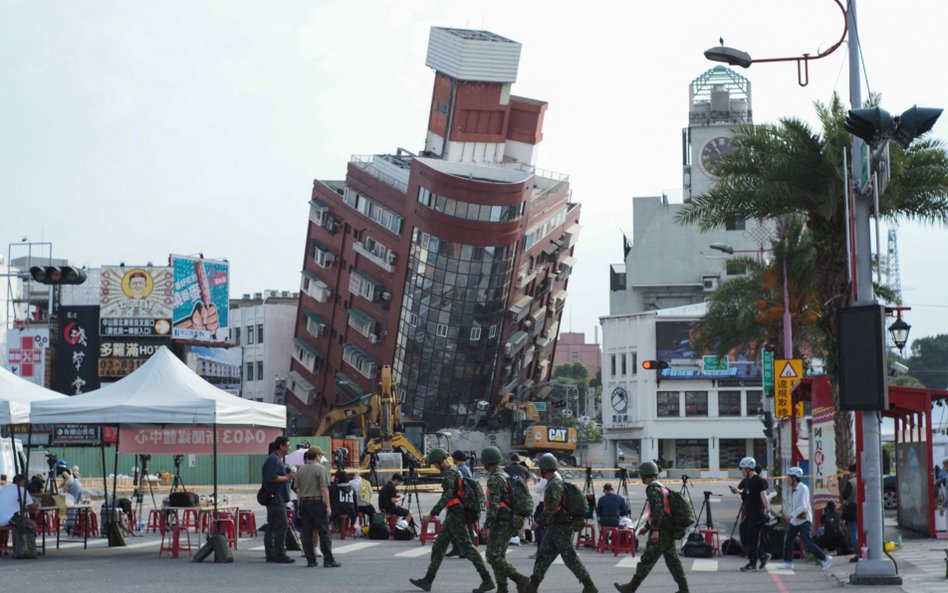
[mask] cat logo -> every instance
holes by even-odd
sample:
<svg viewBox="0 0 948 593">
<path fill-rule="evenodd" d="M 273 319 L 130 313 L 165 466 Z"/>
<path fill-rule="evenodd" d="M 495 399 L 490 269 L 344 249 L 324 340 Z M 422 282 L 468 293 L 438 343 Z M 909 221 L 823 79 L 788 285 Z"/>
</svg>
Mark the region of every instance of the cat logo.
<svg viewBox="0 0 948 593">
<path fill-rule="evenodd" d="M 548 442 L 567 442 L 567 428 L 548 428 Z"/>
</svg>

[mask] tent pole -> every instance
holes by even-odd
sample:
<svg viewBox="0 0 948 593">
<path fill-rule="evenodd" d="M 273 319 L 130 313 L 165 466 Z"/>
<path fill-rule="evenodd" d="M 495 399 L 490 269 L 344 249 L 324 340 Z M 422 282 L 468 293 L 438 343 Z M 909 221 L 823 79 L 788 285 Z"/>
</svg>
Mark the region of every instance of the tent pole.
<svg viewBox="0 0 948 593">
<path fill-rule="evenodd" d="M 218 512 L 218 433 L 218 427 L 215 421 L 213 425 L 214 436 L 213 439 L 213 469 L 214 491 L 214 517 L 216 523 Z"/>
<path fill-rule="evenodd" d="M 103 493 L 104 501 L 107 505 L 109 492 L 107 474 L 107 466 L 105 448 L 105 443 L 100 434 L 100 445 L 101 459 L 103 478 L 103 484 L 104 488 Z M 111 512 L 105 512 L 105 520 L 103 523 L 103 527 L 107 536 L 110 532 Z"/>
<path fill-rule="evenodd" d="M 10 424 L 6 426 L 10 434 L 10 438 L 14 463 L 14 475 L 9 477 L 12 484 L 15 484 L 15 477 L 21 473 L 20 461 L 17 454 L 15 434 L 13 428 L 14 424 Z M 17 499 L 19 503 L 19 511 L 22 516 L 25 512 L 26 501 L 25 490 L 26 486 L 23 488 L 17 488 Z M 26 468 L 22 468 L 24 476 L 26 476 Z"/>
</svg>

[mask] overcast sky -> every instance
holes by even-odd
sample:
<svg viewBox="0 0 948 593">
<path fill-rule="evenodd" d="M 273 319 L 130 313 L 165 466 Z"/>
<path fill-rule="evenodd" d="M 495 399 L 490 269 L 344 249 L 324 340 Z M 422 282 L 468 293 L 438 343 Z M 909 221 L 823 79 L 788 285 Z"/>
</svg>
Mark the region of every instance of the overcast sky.
<svg viewBox="0 0 948 593">
<path fill-rule="evenodd" d="M 0 215 L 0 245 L 28 238 L 54 242 L 54 255 L 85 265 L 161 263 L 169 253 L 202 253 L 231 261 L 232 296 L 269 289 L 298 289 L 312 179 L 342 179 L 350 155 L 422 148 L 434 73 L 423 64 L 431 25 L 487 29 L 524 44 L 515 94 L 549 101 L 538 166 L 570 174 L 574 200 L 583 203 L 581 235 L 562 328 L 591 334 L 599 316 L 608 314 L 608 264 L 622 261 L 620 229 L 631 230 L 631 197 L 667 193 L 681 200 L 681 130 L 688 118 L 688 83 L 712 66 L 701 54 L 721 38 L 759 58 L 814 53 L 837 42 L 844 22 L 833 0 L 616 2 L 410 1 L 196 1 L 189 2 L 0 0 L 0 171 L 3 211 Z M 948 3 L 932 1 L 861 2 L 859 18 L 869 89 L 883 94 L 883 106 L 896 113 L 913 105 L 948 107 L 948 88 L 940 64 L 948 51 Z M 948 278 L 944 275 L 948 235 L 941 227 L 902 223 L 899 234 L 903 291 L 915 337 L 948 332 Z M 793 115 L 814 123 L 812 102 L 829 98 L 834 90 L 849 98 L 845 47 L 810 67 L 810 86 L 798 87 L 794 64 L 759 64 L 742 73 L 752 81 L 754 120 L 759 123 Z M 948 115 L 934 128 L 937 137 L 948 138 Z"/>
</svg>

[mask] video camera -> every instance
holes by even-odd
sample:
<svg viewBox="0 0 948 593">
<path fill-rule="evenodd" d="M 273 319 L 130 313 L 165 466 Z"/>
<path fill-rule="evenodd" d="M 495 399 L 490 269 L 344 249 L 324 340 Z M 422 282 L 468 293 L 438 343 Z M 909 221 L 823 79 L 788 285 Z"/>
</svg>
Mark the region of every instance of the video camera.
<svg viewBox="0 0 948 593">
<path fill-rule="evenodd" d="M 55 454 L 51 453 L 46 453 L 45 458 L 46 456 L 46 461 L 48 465 L 51 470 L 55 467 L 58 462 L 58 458 Z"/>
<path fill-rule="evenodd" d="M 180 468 L 180 466 L 184 459 L 184 455 L 175 455 L 173 461 L 176 468 Z"/>
<path fill-rule="evenodd" d="M 146 462 L 151 460 L 152 456 L 151 454 L 142 454 L 139 456 L 143 462 Z"/>
<path fill-rule="evenodd" d="M 349 454 L 349 450 L 343 447 L 338 447 L 333 452 L 333 462 L 336 467 L 340 470 L 344 470 L 348 464 Z"/>
</svg>

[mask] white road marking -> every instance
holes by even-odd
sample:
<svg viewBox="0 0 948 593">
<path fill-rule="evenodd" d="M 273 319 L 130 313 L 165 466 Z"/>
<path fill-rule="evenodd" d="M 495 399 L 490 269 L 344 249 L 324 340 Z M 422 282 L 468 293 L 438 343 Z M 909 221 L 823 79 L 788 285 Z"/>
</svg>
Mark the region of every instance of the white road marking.
<svg viewBox="0 0 948 593">
<path fill-rule="evenodd" d="M 769 562 L 766 567 L 766 571 L 779 575 L 794 575 L 796 571 L 787 569 L 778 569 L 779 564 L 773 562 Z"/>
<path fill-rule="evenodd" d="M 697 559 L 693 561 L 692 571 L 715 572 L 718 570 L 718 561 L 711 559 Z"/>
<path fill-rule="evenodd" d="M 431 554 L 431 548 L 427 546 L 419 546 L 419 547 L 411 549 L 401 552 L 394 554 L 395 557 L 406 557 L 410 558 L 419 557 Z"/>
<path fill-rule="evenodd" d="M 629 568 L 636 567 L 639 562 L 640 558 L 637 556 L 626 556 L 615 565 L 616 568 Z"/>
<path fill-rule="evenodd" d="M 334 546 L 333 552 L 333 556 L 337 555 L 344 554 L 355 551 L 373 547 L 381 544 L 378 542 L 362 542 L 347 545 L 336 548 Z"/>
<path fill-rule="evenodd" d="M 557 565 L 565 565 L 565 563 L 562 558 L 563 557 L 558 556 L 557 557 L 553 562 L 552 564 Z"/>
</svg>

